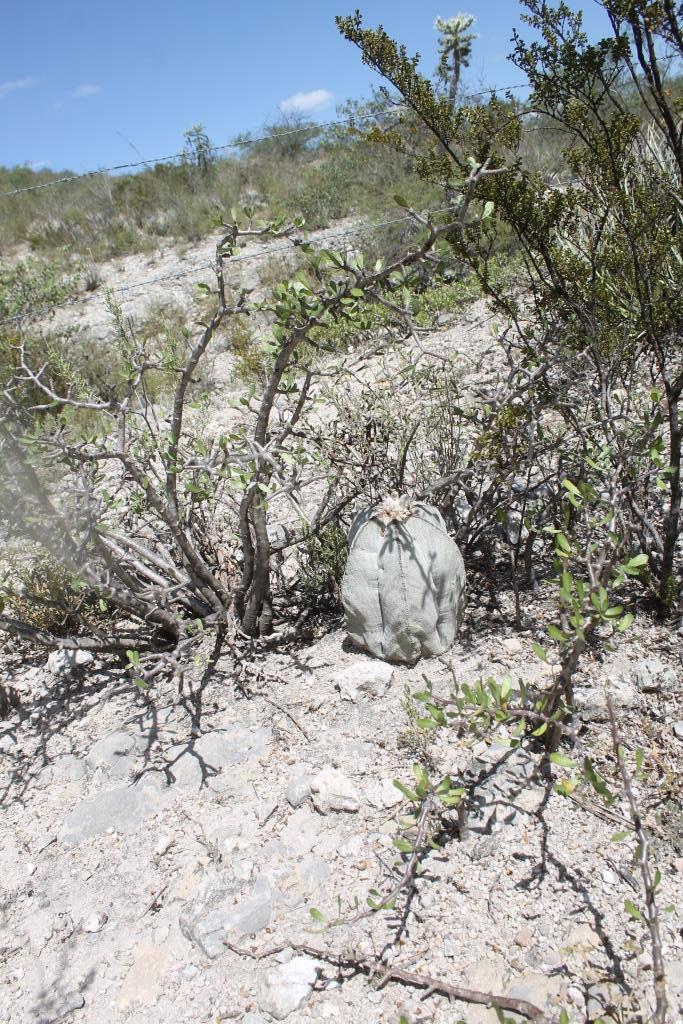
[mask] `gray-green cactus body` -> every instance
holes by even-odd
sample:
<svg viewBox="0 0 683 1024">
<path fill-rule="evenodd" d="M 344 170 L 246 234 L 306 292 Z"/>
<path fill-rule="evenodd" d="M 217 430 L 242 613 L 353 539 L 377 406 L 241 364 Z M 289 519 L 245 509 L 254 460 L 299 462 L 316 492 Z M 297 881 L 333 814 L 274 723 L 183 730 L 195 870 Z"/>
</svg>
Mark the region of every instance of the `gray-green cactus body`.
<svg viewBox="0 0 683 1024">
<path fill-rule="evenodd" d="M 398 504 L 390 498 L 383 505 L 360 512 L 353 521 L 349 534 L 349 554 L 342 586 L 342 597 L 348 633 L 353 642 L 374 655 L 389 661 L 415 663 L 419 658 L 440 655 L 453 644 L 460 623 L 465 589 L 465 568 L 459 549 L 447 533 L 441 516 L 435 508 L 422 504 Z"/>
</svg>

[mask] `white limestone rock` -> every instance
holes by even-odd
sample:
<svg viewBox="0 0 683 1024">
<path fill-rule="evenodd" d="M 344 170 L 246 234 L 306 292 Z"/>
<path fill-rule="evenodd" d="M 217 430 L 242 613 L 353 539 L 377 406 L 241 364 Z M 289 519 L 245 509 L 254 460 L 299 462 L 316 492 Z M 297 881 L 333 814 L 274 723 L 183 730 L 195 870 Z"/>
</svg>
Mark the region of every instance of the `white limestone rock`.
<svg viewBox="0 0 683 1024">
<path fill-rule="evenodd" d="M 328 766 L 312 779 L 311 788 L 313 802 L 317 810 L 324 815 L 334 811 L 357 812 L 360 805 L 358 794 L 351 780 L 334 768 Z"/>
<path fill-rule="evenodd" d="M 298 956 L 267 971 L 259 980 L 257 987 L 257 1000 L 260 1010 L 280 1021 L 302 1007 L 310 995 L 318 974 L 318 963 L 310 957 Z"/>
</svg>

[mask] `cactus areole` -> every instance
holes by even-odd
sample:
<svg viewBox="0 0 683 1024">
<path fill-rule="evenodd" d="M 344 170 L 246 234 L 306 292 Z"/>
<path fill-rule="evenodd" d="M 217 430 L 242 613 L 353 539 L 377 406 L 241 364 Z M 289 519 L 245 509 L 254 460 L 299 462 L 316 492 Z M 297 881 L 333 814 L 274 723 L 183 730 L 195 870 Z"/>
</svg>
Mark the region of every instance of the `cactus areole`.
<svg viewBox="0 0 683 1024">
<path fill-rule="evenodd" d="M 413 664 L 421 658 L 441 654 L 453 645 L 460 623 L 465 591 L 465 568 L 459 548 L 448 535 L 441 515 L 434 507 L 392 494 L 379 505 L 362 511 L 355 517 L 349 532 L 349 554 L 342 585 L 342 597 L 348 634 L 353 642 L 370 653 L 389 661 Z"/>
</svg>

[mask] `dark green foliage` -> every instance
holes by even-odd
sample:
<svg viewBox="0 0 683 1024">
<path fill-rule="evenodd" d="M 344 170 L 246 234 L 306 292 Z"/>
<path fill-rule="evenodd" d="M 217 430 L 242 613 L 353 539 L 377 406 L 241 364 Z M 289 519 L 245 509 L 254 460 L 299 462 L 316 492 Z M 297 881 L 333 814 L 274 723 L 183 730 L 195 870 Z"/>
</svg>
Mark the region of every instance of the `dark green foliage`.
<svg viewBox="0 0 683 1024">
<path fill-rule="evenodd" d="M 302 550 L 300 573 L 300 582 L 305 595 L 319 607 L 332 607 L 336 609 L 340 607 L 339 590 L 347 558 L 346 531 L 333 522 L 317 530 L 306 532 Z"/>
<path fill-rule="evenodd" d="M 604 444 L 605 408 L 599 409 L 599 395 L 639 378 L 654 382 L 660 418 L 668 437 L 667 482 L 669 501 L 650 551 L 658 568 L 660 600 L 670 605 L 673 561 L 681 514 L 681 444 L 680 401 L 683 390 L 683 252 L 680 241 L 683 224 L 683 134 L 680 121 L 682 107 L 675 81 L 668 81 L 667 68 L 683 57 L 680 16 L 671 4 L 602 0 L 613 34 L 591 45 L 581 28 L 581 15 L 562 3 L 554 7 L 541 0 L 524 0 L 527 22 L 538 37 L 529 45 L 517 34 L 512 59 L 526 74 L 533 92 L 526 111 L 493 97 L 485 106 L 452 108 L 417 69 L 417 61 L 381 29 L 364 29 L 360 13 L 336 20 L 344 36 L 362 49 L 363 61 L 386 77 L 411 109 L 410 120 L 428 134 L 415 159 L 415 171 L 428 182 L 440 181 L 453 206 L 480 203 L 489 215 L 449 239 L 455 255 L 469 265 L 497 306 L 514 324 L 527 345 L 529 365 L 549 367 L 574 353 L 582 359 L 596 404 L 585 427 L 594 444 Z M 563 151 L 560 185 L 523 161 L 525 132 L 528 127 L 557 128 Z M 521 260 L 515 288 L 504 287 L 492 272 L 492 261 L 502 243 L 517 250 Z M 371 138 L 401 149 L 405 144 L 405 130 L 373 128 Z M 483 164 L 499 172 L 482 177 L 473 190 L 468 182 L 470 171 Z M 562 394 L 551 391 L 541 397 L 571 419 Z M 626 443 L 626 434 L 611 428 L 609 441 L 617 451 Z M 651 491 L 644 501 L 650 515 L 660 501 Z M 646 493 L 649 470 L 640 468 Z"/>
<path fill-rule="evenodd" d="M 75 295 L 77 290 L 77 281 L 74 272 L 70 273 L 63 257 L 50 260 L 31 258 L 20 261 L 5 269 L 0 269 L 0 320 L 8 319 L 21 315 L 37 312 L 43 307 L 59 303 Z"/>
</svg>

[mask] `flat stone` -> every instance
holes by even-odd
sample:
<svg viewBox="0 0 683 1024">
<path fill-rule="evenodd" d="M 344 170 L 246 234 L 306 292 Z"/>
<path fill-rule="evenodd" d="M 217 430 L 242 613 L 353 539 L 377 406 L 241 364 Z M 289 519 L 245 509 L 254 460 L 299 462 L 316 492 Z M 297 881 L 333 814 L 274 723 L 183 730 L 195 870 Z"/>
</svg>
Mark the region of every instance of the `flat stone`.
<svg viewBox="0 0 683 1024">
<path fill-rule="evenodd" d="M 505 654 L 511 656 L 522 652 L 523 648 L 523 644 L 519 637 L 509 637 L 501 640 L 501 645 Z"/>
<path fill-rule="evenodd" d="M 122 832 L 132 832 L 139 828 L 143 822 L 160 810 L 165 802 L 159 789 L 147 784 L 141 784 L 134 786 L 121 786 L 111 790 L 103 791 L 77 804 L 73 811 L 66 817 L 58 834 L 58 838 L 64 846 L 71 847 L 110 829 Z"/>
<path fill-rule="evenodd" d="M 527 803 L 538 768 L 538 758 L 521 747 L 513 749 L 494 745 L 481 754 L 473 763 L 468 773 L 468 778 L 471 782 L 468 821 L 470 830 L 478 834 L 497 832 L 505 825 L 513 825 L 523 807 L 519 800 L 524 796 L 523 804 Z"/>
<path fill-rule="evenodd" d="M 163 991 L 162 979 L 168 964 L 168 953 L 164 948 L 148 947 L 142 947 L 138 951 L 134 961 L 121 986 L 118 996 L 118 1005 L 126 1007 L 135 1002 L 150 1006 L 157 1002 Z"/>
<path fill-rule="evenodd" d="M 227 767 L 262 757 L 266 754 L 268 745 L 272 737 L 271 729 L 263 728 L 252 731 L 236 724 L 227 728 L 206 733 L 196 740 L 170 747 L 167 756 L 172 783 L 182 789 L 197 790 L 203 787 L 217 774 Z"/>
<path fill-rule="evenodd" d="M 674 734 L 678 739 L 683 740 L 683 719 L 675 722 L 673 726 L 673 730 Z"/>
<path fill-rule="evenodd" d="M 528 927 L 522 927 L 516 934 L 514 938 L 515 944 L 521 947 L 528 947 L 533 941 L 534 936 L 532 929 Z"/>
<path fill-rule="evenodd" d="M 317 847 L 321 841 L 322 826 L 320 818 L 313 810 L 306 806 L 302 806 L 291 815 L 280 837 L 285 844 L 300 854 L 306 853 Z"/>
<path fill-rule="evenodd" d="M 366 786 L 364 792 L 365 797 L 368 803 L 375 809 L 386 809 L 400 804 L 404 798 L 390 780 L 384 780 L 380 782 L 373 782 Z"/>
<path fill-rule="evenodd" d="M 329 879 L 330 871 L 329 865 L 324 861 L 312 855 L 304 857 L 301 862 L 297 865 L 297 875 L 305 890 L 309 892 L 313 892 L 319 888 Z"/>
<path fill-rule="evenodd" d="M 549 977 L 535 973 L 531 973 L 511 983 L 505 994 L 514 999 L 525 1000 L 542 1009 L 546 1009 L 556 1001 L 559 996 L 563 986 L 561 980 L 556 977 Z"/>
<path fill-rule="evenodd" d="M 335 676 L 335 684 L 341 695 L 342 699 L 355 703 L 360 695 L 367 697 L 380 698 L 386 694 L 391 684 L 394 667 L 382 661 L 358 660 L 347 666 Z"/>
<path fill-rule="evenodd" d="M 357 812 L 360 805 L 358 794 L 351 780 L 337 770 L 328 766 L 312 779 L 311 786 L 312 796 L 315 807 L 320 813 L 325 814 L 335 811 Z"/>
<path fill-rule="evenodd" d="M 81 927 L 84 932 L 91 933 L 98 933 L 103 929 L 108 920 L 107 914 L 103 912 L 93 913 L 83 920 Z"/>
<path fill-rule="evenodd" d="M 467 987 L 494 995 L 502 995 L 510 972 L 508 965 L 503 958 L 498 955 L 493 955 L 489 958 L 481 959 L 471 964 L 464 972 L 464 979 Z M 499 1019 L 495 1010 L 481 1005 L 468 1006 L 467 1024 L 499 1024 Z"/>
<path fill-rule="evenodd" d="M 586 722 L 607 722 L 608 716 L 604 685 L 595 686 L 577 686 L 574 693 L 576 712 L 581 719 Z M 616 708 L 624 711 L 635 710 L 640 707 L 642 698 L 639 690 L 632 678 L 616 675 L 609 678 L 608 684 Z"/>
<path fill-rule="evenodd" d="M 8 723 L 0 723 L 0 753 L 12 756 L 16 753 L 17 747 L 17 743 L 16 728 Z"/>
<path fill-rule="evenodd" d="M 79 758 L 71 754 L 65 754 L 57 757 L 44 768 L 40 773 L 40 779 L 46 783 L 76 781 L 83 778 L 86 774 L 86 767 L 83 761 Z"/>
<path fill-rule="evenodd" d="M 677 690 L 680 686 L 679 677 L 674 669 L 666 665 L 657 658 L 645 658 L 635 662 L 632 672 L 636 687 L 643 692 L 656 692 Z"/>
<path fill-rule="evenodd" d="M 618 1008 L 623 1001 L 623 997 L 616 985 L 608 983 L 603 983 L 599 984 L 594 984 L 589 986 L 586 993 L 586 1014 L 588 1018 L 592 1020 L 601 1016 L 607 1011 Z"/>
<path fill-rule="evenodd" d="M 589 923 L 585 922 L 572 925 L 566 932 L 562 942 L 561 952 L 584 954 L 602 946 L 602 941 L 599 935 Z"/>
<path fill-rule="evenodd" d="M 295 809 L 299 807 L 309 799 L 311 795 L 311 777 L 304 769 L 300 769 L 289 778 L 286 792 L 287 800 L 291 807 Z"/>
<path fill-rule="evenodd" d="M 225 938 L 238 939 L 243 936 L 256 934 L 270 924 L 273 908 L 273 892 L 268 875 L 261 875 L 256 880 L 248 896 L 239 901 L 240 886 L 215 885 L 215 878 L 201 887 L 199 893 L 188 902 L 180 917 L 180 929 L 187 939 L 196 945 L 212 960 L 226 953 Z"/>
<path fill-rule="evenodd" d="M 665 965 L 665 971 L 667 986 L 669 990 L 670 994 L 676 994 L 683 993 L 683 960 L 668 960 Z"/>
<path fill-rule="evenodd" d="M 102 768 L 111 776 L 117 778 L 124 778 L 128 776 L 135 763 L 135 756 L 129 756 L 135 749 L 135 738 L 127 732 L 117 731 L 101 739 L 92 746 L 86 758 L 87 763 L 92 769 Z"/>
<path fill-rule="evenodd" d="M 48 657 L 46 664 L 46 668 L 53 676 L 60 677 L 68 676 L 73 674 L 79 669 L 83 668 L 94 660 L 93 654 L 87 651 L 79 650 L 58 650 L 51 653 Z"/>
<path fill-rule="evenodd" d="M 277 1020 L 281 1020 L 302 1007 L 310 995 L 319 970 L 317 961 L 305 956 L 298 956 L 267 971 L 257 982 L 257 1001 L 260 1009 Z"/>
</svg>

